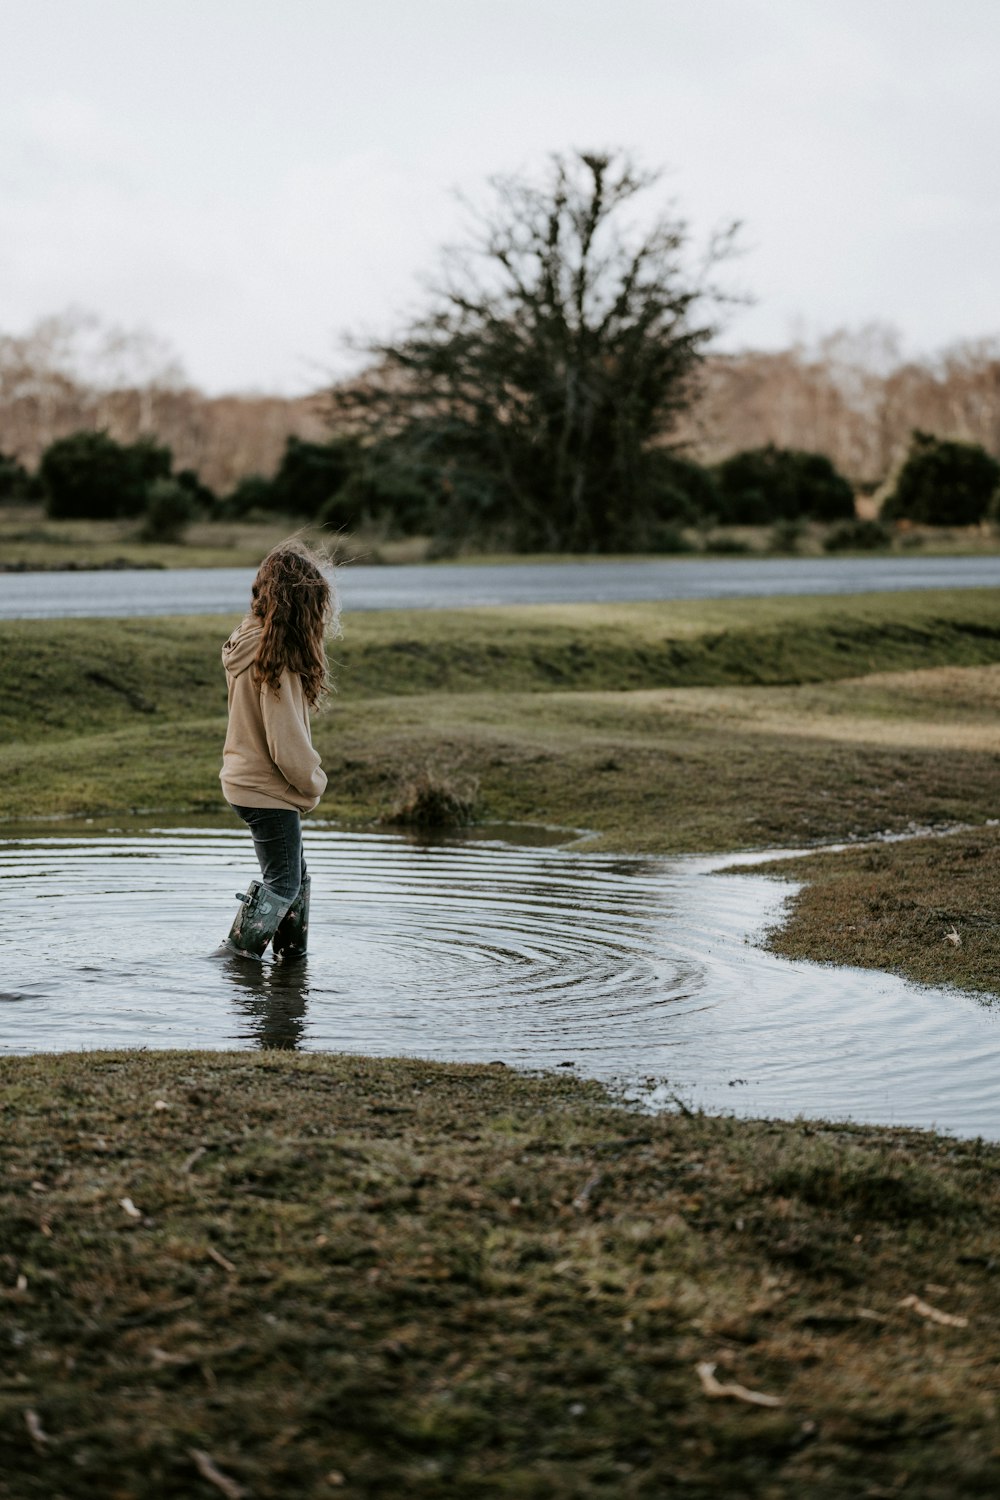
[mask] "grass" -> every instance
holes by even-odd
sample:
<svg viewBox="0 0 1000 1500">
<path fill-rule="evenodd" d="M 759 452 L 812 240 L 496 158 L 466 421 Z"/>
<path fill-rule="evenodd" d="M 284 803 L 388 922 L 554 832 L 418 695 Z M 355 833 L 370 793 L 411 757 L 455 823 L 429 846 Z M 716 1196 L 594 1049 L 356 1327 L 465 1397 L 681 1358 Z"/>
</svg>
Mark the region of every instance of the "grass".
<svg viewBox="0 0 1000 1500">
<path fill-rule="evenodd" d="M 948 985 L 998 995 L 1000 984 L 1000 827 L 990 826 L 897 844 L 886 844 L 774 863 L 764 872 L 805 882 L 781 928 L 770 936 L 769 946 L 784 956 L 896 971 L 927 984 Z"/>
<path fill-rule="evenodd" d="M 295 518 L 195 522 L 179 544 L 140 540 L 140 520 L 49 520 L 41 504 L 0 505 L 0 568 L 35 569 L 130 567 L 256 567 L 262 556 L 297 524 Z M 792 546 L 782 542 L 776 526 L 733 526 L 684 529 L 681 533 L 686 558 L 726 554 L 755 556 L 793 553 L 810 557 L 825 556 L 824 539 L 841 525 L 806 524 L 796 529 Z M 1000 530 L 990 525 L 948 528 L 909 525 L 896 531 L 886 552 L 904 555 L 966 556 L 995 554 L 1000 546 Z M 437 554 L 434 539 L 427 536 L 389 540 L 375 532 L 342 538 L 339 551 L 360 561 L 391 563 L 425 562 Z M 477 552 L 471 545 L 459 548 L 453 560 L 464 563 L 594 561 L 593 555 L 515 555 Z M 873 556 L 871 549 L 859 548 L 859 556 Z"/>
<path fill-rule="evenodd" d="M 49 520 L 40 505 L 0 506 L 0 570 L 99 569 L 118 567 L 149 568 L 257 567 L 262 557 L 298 524 L 295 518 L 195 522 L 186 530 L 183 541 L 171 543 L 141 540 L 142 520 Z M 422 560 L 427 548 L 426 541 L 406 539 L 394 541 L 363 535 L 339 540 L 324 529 L 302 523 L 300 530 L 310 540 L 333 547 L 344 560 L 405 563 Z"/>
<path fill-rule="evenodd" d="M 354 615 L 338 648 L 340 693 L 313 729 L 331 780 L 320 813 L 362 823 L 386 816 L 400 787 L 424 766 L 462 782 L 477 782 L 479 817 L 598 828 L 605 849 L 670 852 L 816 843 L 921 823 L 984 822 L 997 808 L 1000 773 L 991 732 L 993 662 L 1000 660 L 1000 599 L 990 590 L 951 593 L 649 605 L 565 606 Z M 14 817 L 204 811 L 222 806 L 216 787 L 226 701 L 218 649 L 232 622 L 212 619 L 26 621 L 0 625 L 0 815 Z"/>
<path fill-rule="evenodd" d="M 994 1349 L 1000 1329 L 997 1265 L 1000 1148 L 904 1130 L 636 1113 L 572 1076 L 529 1077 L 506 1069 L 311 1055 L 129 1052 L 5 1058 L 0 1096 L 0 1298 L 6 1364 L 0 1378 L 0 1500 L 197 1500 L 201 1496 L 599 1497 L 738 1496 L 756 1500 L 992 1496 L 1000 1483 Z M 774 870 L 807 882 L 774 946 L 787 953 L 876 966 L 995 992 L 1000 783 L 1000 600 L 991 592 L 356 616 L 340 648 L 340 695 L 314 727 L 331 783 L 320 813 L 364 824 L 383 816 L 424 767 L 437 787 L 477 787 L 479 816 L 598 828 L 604 849 L 659 852 L 804 845 L 965 822 L 973 832 L 810 855 Z M 197 818 L 222 807 L 216 781 L 226 706 L 218 650 L 231 622 L 214 618 L 10 623 L 0 626 L 0 811 L 9 820 L 70 814 L 122 823 L 142 808 Z M 708 1394 L 700 1366 L 779 1405 Z"/>
<path fill-rule="evenodd" d="M 949 593 L 650 605 L 573 606 L 357 615 L 338 649 L 340 693 L 313 728 L 330 780 L 319 814 L 359 824 L 416 815 L 420 776 L 475 797 L 475 815 L 486 820 L 543 822 L 596 830 L 595 848 L 654 853 L 804 846 L 966 823 L 984 825 L 1000 807 L 1000 765 L 995 730 L 1000 701 L 1000 599 L 992 590 Z M 30 621 L 0 625 L 0 816 L 13 819 L 223 811 L 217 776 L 224 726 L 224 681 L 217 654 L 229 620 L 193 619 Z M 981 913 L 993 911 L 991 862 L 967 860 L 961 870 L 983 872 L 980 885 L 950 882 L 930 905 L 959 927 L 963 945 L 945 944 L 939 916 L 904 915 L 892 888 L 903 862 L 924 857 L 919 843 L 866 854 L 824 856 L 782 871 L 810 882 L 796 901 L 792 924 L 771 940 L 784 953 L 895 968 L 913 976 L 997 990 L 996 952 Z M 872 860 L 884 860 L 892 913 L 872 921 Z M 929 863 L 913 876 L 927 885 Z"/>
<path fill-rule="evenodd" d="M 0 1287 L 9 1338 L 0 1397 L 0 1495 L 21 1500 L 211 1496 L 362 1496 L 699 1497 L 988 1496 L 1000 1482 L 992 1350 L 1000 1333 L 1000 1291 L 993 1264 L 1000 1207 L 1000 1149 L 905 1131 L 640 1115 L 613 1106 L 599 1088 L 565 1076 L 527 1077 L 501 1068 L 287 1054 L 131 1054 L 31 1057 L 4 1063 Z M 707 1363 L 719 1379 L 776 1399 L 773 1408 L 706 1394 L 697 1366 Z"/>
</svg>

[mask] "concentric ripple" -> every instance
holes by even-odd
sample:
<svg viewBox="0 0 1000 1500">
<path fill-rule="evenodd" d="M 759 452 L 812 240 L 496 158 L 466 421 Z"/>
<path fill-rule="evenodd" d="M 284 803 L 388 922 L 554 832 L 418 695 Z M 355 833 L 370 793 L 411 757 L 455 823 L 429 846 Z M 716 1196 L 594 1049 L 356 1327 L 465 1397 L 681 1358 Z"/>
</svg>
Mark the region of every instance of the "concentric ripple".
<svg viewBox="0 0 1000 1500">
<path fill-rule="evenodd" d="M 618 1081 L 656 1107 L 675 1101 L 750 1114 L 823 1116 L 931 1126 L 1000 1139 L 1000 1033 L 991 1007 L 968 996 L 907 985 L 891 976 L 780 960 L 752 945 L 755 934 L 776 920 L 791 888 L 753 874 L 713 875 L 721 860 L 623 858 L 477 841 L 424 848 L 397 836 L 334 833 L 312 826 L 305 846 L 314 884 L 310 957 L 299 967 L 208 959 L 236 911 L 233 896 L 255 872 L 245 833 L 196 829 L 0 841 L 0 889 L 6 897 L 4 967 L 0 980 L 0 1049 L 8 1053 L 102 1047 L 289 1047 L 543 1066 L 572 1063 L 581 1073 Z"/>
</svg>

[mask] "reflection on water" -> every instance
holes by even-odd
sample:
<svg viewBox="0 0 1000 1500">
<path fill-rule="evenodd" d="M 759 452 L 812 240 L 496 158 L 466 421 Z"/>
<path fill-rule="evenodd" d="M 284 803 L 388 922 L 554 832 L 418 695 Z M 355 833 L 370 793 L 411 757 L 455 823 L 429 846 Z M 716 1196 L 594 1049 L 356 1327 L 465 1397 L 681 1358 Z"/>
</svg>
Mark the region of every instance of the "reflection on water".
<svg viewBox="0 0 1000 1500">
<path fill-rule="evenodd" d="M 790 888 L 751 873 L 712 875 L 721 860 L 626 858 L 479 840 L 427 847 L 393 835 L 344 834 L 310 825 L 306 834 L 313 891 L 310 958 L 296 965 L 208 959 L 236 910 L 233 894 L 253 872 L 251 845 L 243 832 L 210 828 L 10 839 L 0 842 L 0 890 L 21 919 L 8 921 L 0 993 L 0 1049 L 9 1053 L 99 1047 L 279 1047 L 551 1066 L 570 1062 L 583 1074 L 619 1081 L 657 1106 L 678 1095 L 694 1106 L 757 1115 L 811 1115 L 930 1126 L 1000 1139 L 1000 1036 L 992 1008 L 969 996 L 909 986 L 893 976 L 784 961 L 755 948 L 752 937 L 777 919 Z"/>
<path fill-rule="evenodd" d="M 308 958 L 287 964 L 270 962 L 263 963 L 234 956 L 219 960 L 220 966 L 232 984 L 236 1015 L 245 1019 L 245 1026 L 240 1027 L 239 1036 L 264 1048 L 293 1050 L 302 1046 L 309 989 Z"/>
</svg>

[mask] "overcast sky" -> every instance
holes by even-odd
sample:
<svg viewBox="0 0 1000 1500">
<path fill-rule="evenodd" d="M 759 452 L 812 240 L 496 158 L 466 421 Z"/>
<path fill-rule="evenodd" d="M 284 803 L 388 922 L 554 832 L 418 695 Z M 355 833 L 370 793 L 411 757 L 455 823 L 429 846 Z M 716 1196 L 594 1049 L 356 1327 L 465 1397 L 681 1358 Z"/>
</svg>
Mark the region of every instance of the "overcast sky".
<svg viewBox="0 0 1000 1500">
<path fill-rule="evenodd" d="M 795 336 L 878 320 L 896 323 L 914 353 L 1000 332 L 1000 3 L 996 0 L 0 0 L 0 333 L 22 333 L 37 319 L 75 304 L 118 324 L 151 328 L 171 342 L 191 378 L 206 389 L 308 390 L 344 361 L 337 343 L 343 329 L 392 329 L 419 296 L 418 273 L 433 268 L 436 247 L 459 233 L 456 186 L 473 194 L 490 173 L 537 171 L 550 151 L 622 145 L 668 173 L 661 186 L 699 233 L 733 216 L 745 221 L 737 278 L 757 300 L 732 320 L 727 346 L 783 346 Z"/>
</svg>

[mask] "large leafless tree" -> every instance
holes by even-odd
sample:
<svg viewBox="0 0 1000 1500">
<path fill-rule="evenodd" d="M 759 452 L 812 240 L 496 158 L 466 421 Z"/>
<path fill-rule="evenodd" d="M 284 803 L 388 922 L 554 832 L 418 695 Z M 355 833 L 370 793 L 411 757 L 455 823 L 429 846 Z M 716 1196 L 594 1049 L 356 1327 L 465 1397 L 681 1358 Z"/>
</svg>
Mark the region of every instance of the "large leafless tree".
<svg viewBox="0 0 1000 1500">
<path fill-rule="evenodd" d="M 468 244 L 446 253 L 426 310 L 399 338 L 363 344 L 374 363 L 366 376 L 332 392 L 332 417 L 337 426 L 359 429 L 437 475 L 446 525 L 503 539 L 520 548 L 599 550 L 641 544 L 651 500 L 654 453 L 692 399 L 697 368 L 726 300 L 712 281 L 716 265 L 732 246 L 733 225 L 714 237 L 696 262 L 687 223 L 671 213 L 649 216 L 645 205 L 659 175 L 639 170 L 629 158 L 604 152 L 554 156 L 542 182 L 516 177 L 492 178 L 490 204 L 474 216 Z"/>
</svg>

